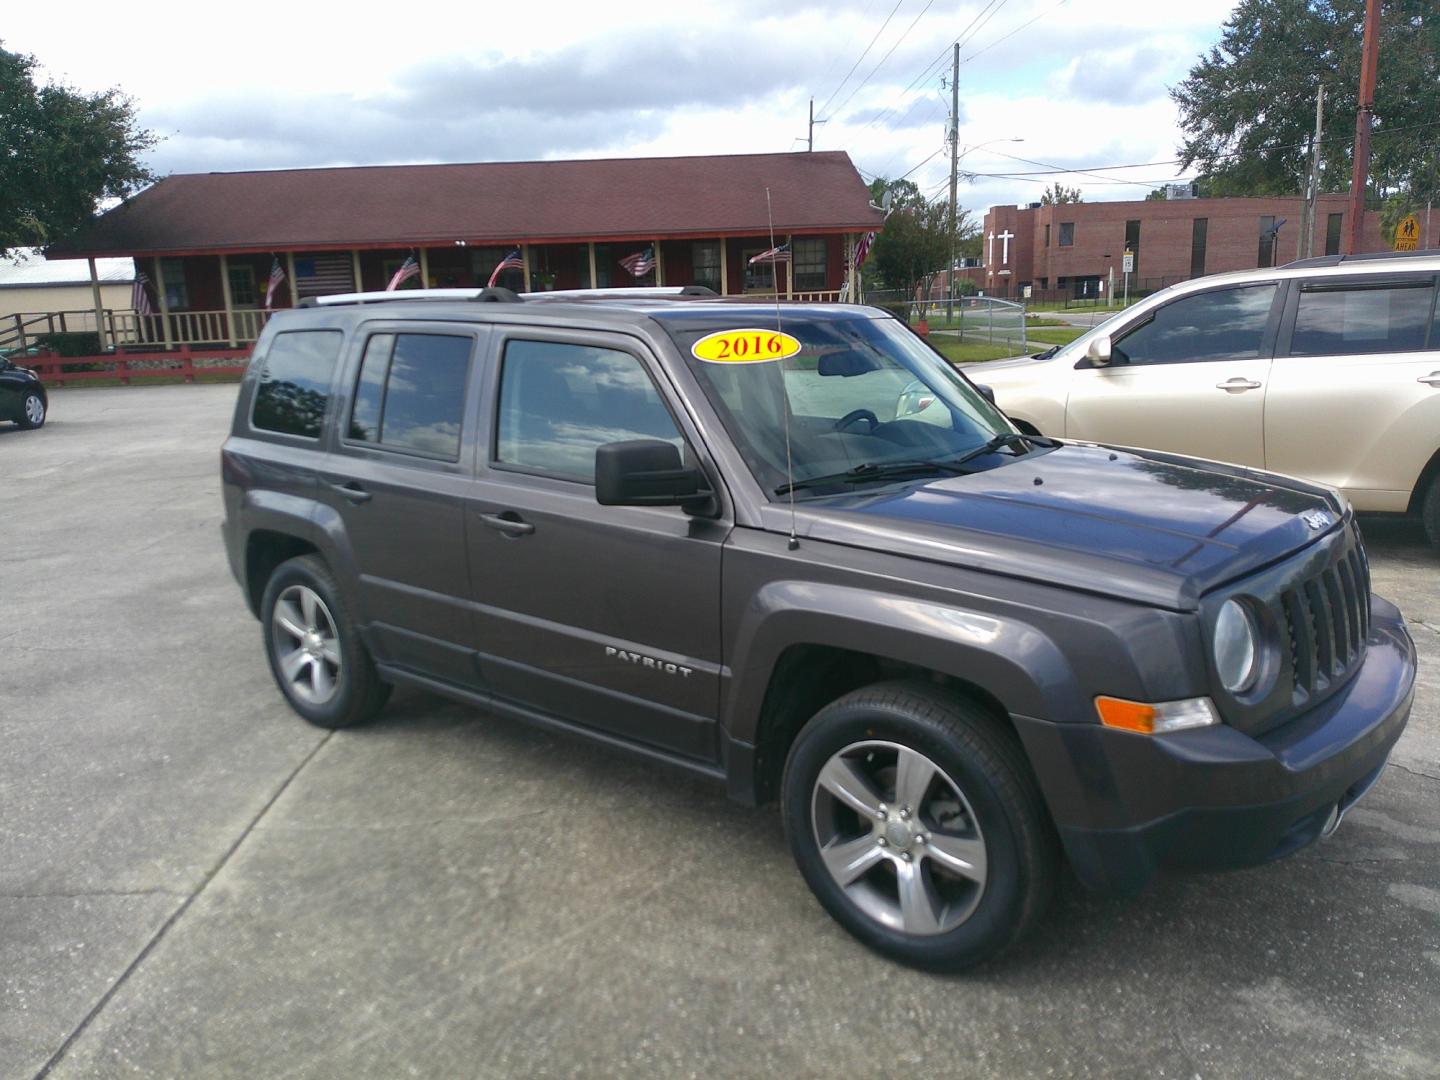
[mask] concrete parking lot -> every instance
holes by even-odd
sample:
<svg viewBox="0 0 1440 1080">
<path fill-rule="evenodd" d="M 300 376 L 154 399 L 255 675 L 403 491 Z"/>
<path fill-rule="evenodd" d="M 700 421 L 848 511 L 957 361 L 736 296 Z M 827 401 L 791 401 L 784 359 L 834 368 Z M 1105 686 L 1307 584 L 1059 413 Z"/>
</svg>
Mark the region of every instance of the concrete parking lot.
<svg viewBox="0 0 1440 1080">
<path fill-rule="evenodd" d="M 1321 1077 L 1440 1075 L 1440 562 L 1408 522 L 1365 522 L 1376 587 L 1408 615 L 1423 661 L 1415 715 L 1382 780 L 1334 837 L 1285 862 L 1238 874 L 1166 878 L 1135 900 L 1098 899 L 1067 883 L 1042 931 L 998 962 L 962 977 L 932 977 L 895 966 L 859 948 L 819 909 L 792 867 L 774 809 L 746 810 L 698 780 L 415 693 L 399 693 L 378 724 L 332 735 L 304 726 L 279 698 L 220 545 L 218 456 L 236 388 L 217 385 L 57 391 L 43 431 L 0 433 L 0 1077 L 898 1076 Z"/>
</svg>

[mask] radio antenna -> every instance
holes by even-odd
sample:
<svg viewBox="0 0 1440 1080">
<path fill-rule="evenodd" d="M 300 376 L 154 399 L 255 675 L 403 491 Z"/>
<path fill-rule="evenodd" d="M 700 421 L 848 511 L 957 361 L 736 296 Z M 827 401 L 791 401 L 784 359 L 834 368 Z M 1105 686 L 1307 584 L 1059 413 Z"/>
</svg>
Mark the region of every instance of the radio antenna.
<svg viewBox="0 0 1440 1080">
<path fill-rule="evenodd" d="M 780 380 L 786 453 L 786 474 L 790 513 L 790 532 L 787 548 L 792 551 L 799 548 L 796 525 L 795 488 L 790 431 L 790 406 L 785 384 L 785 374 L 782 359 L 780 363 Z M 767 216 L 771 246 L 772 286 L 774 290 L 777 328 L 777 333 L 783 333 L 780 298 L 778 292 L 778 263 L 775 259 L 776 250 L 770 189 L 767 185 L 765 189 L 767 205 Z"/>
</svg>

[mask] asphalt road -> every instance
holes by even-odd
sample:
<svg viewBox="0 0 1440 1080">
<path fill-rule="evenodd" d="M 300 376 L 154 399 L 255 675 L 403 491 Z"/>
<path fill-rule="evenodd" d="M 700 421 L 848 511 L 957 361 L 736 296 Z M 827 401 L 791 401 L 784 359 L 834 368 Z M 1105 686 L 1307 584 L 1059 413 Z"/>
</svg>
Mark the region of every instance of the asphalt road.
<svg viewBox="0 0 1440 1080">
<path fill-rule="evenodd" d="M 869 955 L 825 916 L 792 868 L 775 811 L 739 808 L 701 781 L 423 696 L 399 693 L 379 724 L 335 735 L 307 728 L 282 705 L 221 549 L 217 454 L 235 394 L 231 385 L 60 391 L 43 432 L 0 431 L 0 1077 L 52 1077 L 865 1076 L 1327 1077 L 1440 1076 L 1440 561 L 1407 523 L 1366 523 L 1377 589 L 1402 604 L 1422 652 L 1422 682 L 1413 719 L 1382 780 L 1333 838 L 1285 862 L 1238 874 L 1168 878 L 1129 902 L 1092 897 L 1067 884 L 1042 931 L 997 963 L 959 978 L 918 974 Z"/>
</svg>

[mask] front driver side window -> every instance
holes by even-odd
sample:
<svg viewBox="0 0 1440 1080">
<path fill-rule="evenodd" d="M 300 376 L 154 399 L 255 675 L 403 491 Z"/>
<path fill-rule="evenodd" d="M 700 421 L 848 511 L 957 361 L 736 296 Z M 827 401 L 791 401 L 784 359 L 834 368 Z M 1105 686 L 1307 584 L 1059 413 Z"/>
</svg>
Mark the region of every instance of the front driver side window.
<svg viewBox="0 0 1440 1080">
<path fill-rule="evenodd" d="M 1259 357 L 1277 286 L 1274 282 L 1259 285 L 1209 291 L 1179 299 L 1157 309 L 1150 320 L 1119 338 L 1113 345 L 1113 355 L 1119 362 L 1133 365 L 1251 359 Z"/>
</svg>

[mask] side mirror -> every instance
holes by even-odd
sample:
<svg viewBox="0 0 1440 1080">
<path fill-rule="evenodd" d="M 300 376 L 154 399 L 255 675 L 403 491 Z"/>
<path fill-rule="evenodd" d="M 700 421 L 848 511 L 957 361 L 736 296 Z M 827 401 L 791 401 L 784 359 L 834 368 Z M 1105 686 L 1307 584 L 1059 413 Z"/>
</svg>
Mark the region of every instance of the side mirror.
<svg viewBox="0 0 1440 1080">
<path fill-rule="evenodd" d="M 671 443 L 659 440 L 644 439 L 603 444 L 596 449 L 595 466 L 596 499 L 599 504 L 610 506 L 679 506 L 689 509 L 700 509 L 711 501 L 713 494 L 699 469 L 683 465 L 679 449 Z"/>
<path fill-rule="evenodd" d="M 1085 353 L 1085 359 L 1094 367 L 1105 367 L 1111 363 L 1112 353 L 1112 344 L 1109 335 L 1101 335 L 1089 341 Z"/>
<path fill-rule="evenodd" d="M 981 396 L 987 400 L 990 404 L 995 405 L 996 401 L 995 394 L 993 388 L 988 385 L 976 383 L 974 386 Z"/>
</svg>

